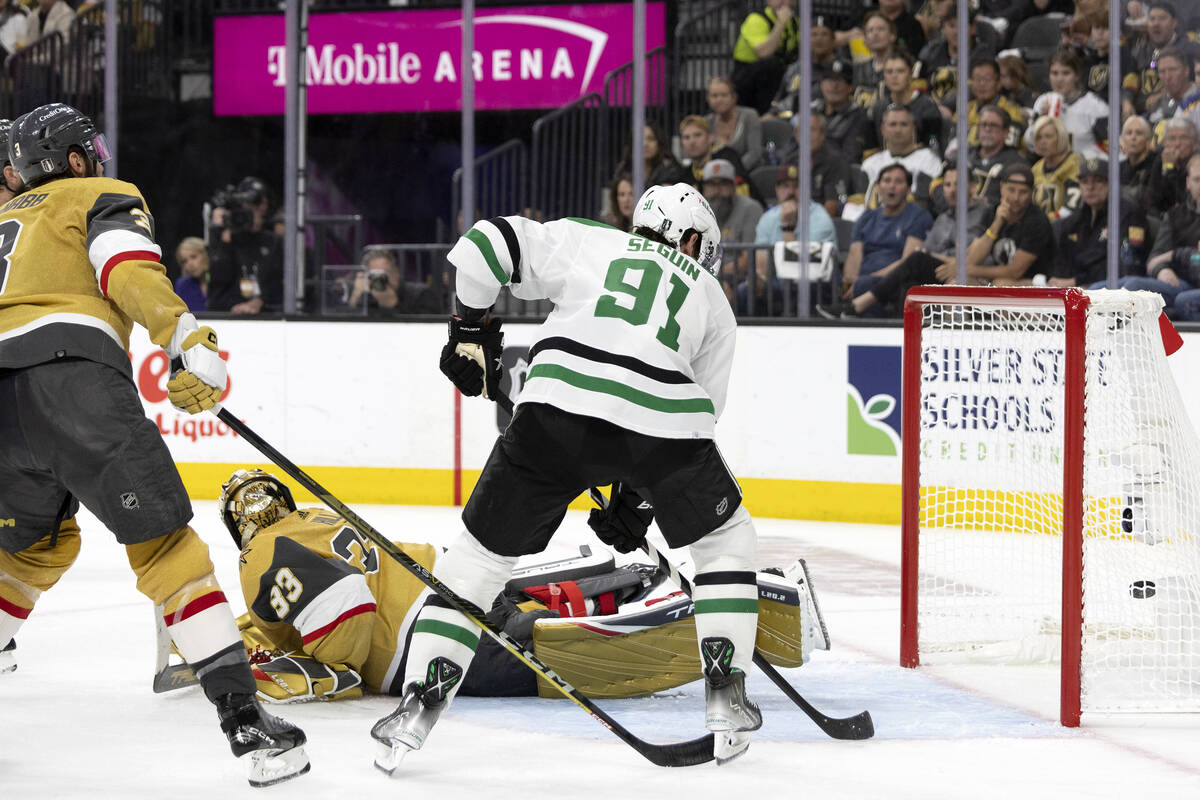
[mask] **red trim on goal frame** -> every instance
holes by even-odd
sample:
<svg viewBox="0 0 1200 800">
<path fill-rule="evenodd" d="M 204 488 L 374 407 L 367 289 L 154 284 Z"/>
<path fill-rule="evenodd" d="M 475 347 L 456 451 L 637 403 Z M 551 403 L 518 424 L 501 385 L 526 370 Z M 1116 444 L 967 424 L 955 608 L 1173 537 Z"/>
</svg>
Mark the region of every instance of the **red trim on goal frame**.
<svg viewBox="0 0 1200 800">
<path fill-rule="evenodd" d="M 902 564 L 900 665 L 915 668 L 920 662 L 918 643 L 918 584 L 919 566 L 918 543 L 920 504 L 920 395 L 922 312 L 924 305 L 959 303 L 1000 308 L 1063 308 L 1065 313 L 1064 356 L 1062 629 L 1062 657 L 1060 683 L 1060 723 L 1066 727 L 1078 727 L 1081 713 L 1080 666 L 1082 643 L 1082 588 L 1083 456 L 1086 312 L 1090 301 L 1080 289 L 967 287 L 957 286 L 919 286 L 909 291 L 904 304 L 904 342 L 902 358 Z"/>
</svg>

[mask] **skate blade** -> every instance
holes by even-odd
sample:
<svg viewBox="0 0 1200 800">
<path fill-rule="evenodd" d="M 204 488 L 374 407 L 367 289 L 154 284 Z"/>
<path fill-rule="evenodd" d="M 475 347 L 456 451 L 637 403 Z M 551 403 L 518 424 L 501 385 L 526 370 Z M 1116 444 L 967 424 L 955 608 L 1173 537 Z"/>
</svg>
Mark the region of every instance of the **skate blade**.
<svg viewBox="0 0 1200 800">
<path fill-rule="evenodd" d="M 376 740 L 376 751 L 374 766 L 379 770 L 390 777 L 398 777 L 397 770 L 406 755 L 414 749 L 399 741 L 393 740 Z"/>
<path fill-rule="evenodd" d="M 0 654 L 0 674 L 14 672 L 17 668 L 16 660 L 5 656 L 8 654 Z"/>
<path fill-rule="evenodd" d="M 252 751 L 240 757 L 247 763 L 247 774 L 250 785 L 258 788 L 274 785 L 307 773 L 311 766 L 303 745 L 283 751 L 268 749 Z"/>
<path fill-rule="evenodd" d="M 748 750 L 751 736 L 749 732 L 733 731 L 716 733 L 714 740 L 714 756 L 717 764 L 722 765 L 743 755 Z"/>
</svg>

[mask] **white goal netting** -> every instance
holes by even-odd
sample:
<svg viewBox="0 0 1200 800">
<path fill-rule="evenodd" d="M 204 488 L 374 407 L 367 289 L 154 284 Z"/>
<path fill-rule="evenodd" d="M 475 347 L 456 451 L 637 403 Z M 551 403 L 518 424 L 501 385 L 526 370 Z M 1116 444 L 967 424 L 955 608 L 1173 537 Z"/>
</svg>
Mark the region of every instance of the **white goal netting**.
<svg viewBox="0 0 1200 800">
<path fill-rule="evenodd" d="M 1063 307 L 1013 307 L 950 299 L 923 305 L 919 345 L 921 359 L 918 475 L 904 478 L 919 481 L 916 597 L 917 647 L 922 663 L 968 660 L 1008 663 L 1058 660 L 1062 654 L 1064 421 L 1068 388 L 1064 370 L 1067 335 Z M 1067 597 L 1067 608 L 1082 608 L 1082 644 L 1078 667 L 1083 711 L 1200 711 L 1200 445 L 1167 364 L 1159 323 L 1161 299 L 1152 293 L 1087 292 L 1082 483 L 1082 597 Z"/>
</svg>

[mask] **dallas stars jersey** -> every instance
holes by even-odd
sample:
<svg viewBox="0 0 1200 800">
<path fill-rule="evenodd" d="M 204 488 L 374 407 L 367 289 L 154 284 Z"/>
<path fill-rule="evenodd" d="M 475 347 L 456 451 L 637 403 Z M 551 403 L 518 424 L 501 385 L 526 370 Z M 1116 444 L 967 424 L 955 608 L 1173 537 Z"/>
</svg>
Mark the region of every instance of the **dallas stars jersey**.
<svg viewBox="0 0 1200 800">
<path fill-rule="evenodd" d="M 459 240 L 447 258 L 456 266 L 458 299 L 471 308 L 490 308 L 505 285 L 520 300 L 549 299 L 555 304 L 530 352 L 531 365 L 518 402 L 542 402 L 573 413 L 604 419 L 632 431 L 663 438 L 712 438 L 715 421 L 724 407 L 737 327 L 729 304 L 715 277 L 692 259 L 667 246 L 585 220 L 563 219 L 544 224 L 514 216 L 479 222 Z"/>
<path fill-rule="evenodd" d="M 326 664 L 343 664 L 359 671 L 372 691 L 387 693 L 393 680 L 403 680 L 402 658 L 406 640 L 420 607 L 415 604 L 426 588 L 393 559 L 380 551 L 339 516 L 316 509 L 301 509 L 255 536 L 241 554 L 240 571 L 242 590 L 252 620 L 271 641 L 285 651 L 301 650 Z M 436 554 L 432 545 L 399 543 L 401 549 L 431 571 Z"/>
<path fill-rule="evenodd" d="M 127 349 L 133 321 L 146 326 L 155 344 L 168 345 L 178 317 L 187 308 L 174 293 L 159 259 L 162 253 L 154 240 L 154 222 L 138 189 L 130 183 L 104 178 L 59 178 L 27 190 L 0 208 L 0 368 L 29 366 L 58 358 L 74 356 L 107 363 L 131 376 Z"/>
</svg>

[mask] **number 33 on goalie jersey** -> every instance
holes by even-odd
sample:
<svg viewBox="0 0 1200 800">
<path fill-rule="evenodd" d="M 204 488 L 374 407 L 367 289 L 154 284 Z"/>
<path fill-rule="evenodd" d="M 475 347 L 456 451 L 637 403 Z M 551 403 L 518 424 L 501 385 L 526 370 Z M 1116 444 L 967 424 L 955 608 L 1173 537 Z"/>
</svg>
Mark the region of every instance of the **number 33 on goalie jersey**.
<svg viewBox="0 0 1200 800">
<path fill-rule="evenodd" d="M 317 509 L 301 509 L 256 535 L 241 554 L 240 575 L 243 593 L 252 620 L 277 647 L 288 652 L 300 650 L 326 664 L 344 664 L 362 673 L 365 683 L 376 692 L 384 691 L 402 653 L 411 609 L 425 587 L 390 558 L 382 557 L 377 548 L 339 516 Z M 400 549 L 431 570 L 436 553 L 431 545 L 399 543 Z"/>
<path fill-rule="evenodd" d="M 447 257 L 457 268 L 457 295 L 465 305 L 475 308 L 490 308 L 505 285 L 519 300 L 549 299 L 555 304 L 530 352 L 530 367 L 518 402 L 543 402 L 570 412 L 605 419 L 632 431 L 664 438 L 712 438 L 714 424 L 724 407 L 737 323 L 718 280 L 695 261 L 672 248 L 586 220 L 563 219 L 543 224 L 520 217 L 500 217 L 478 223 L 457 242 Z"/>
</svg>

